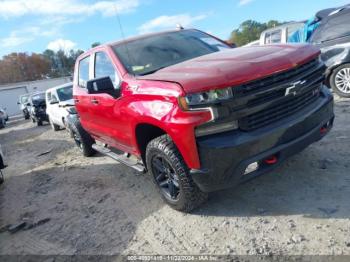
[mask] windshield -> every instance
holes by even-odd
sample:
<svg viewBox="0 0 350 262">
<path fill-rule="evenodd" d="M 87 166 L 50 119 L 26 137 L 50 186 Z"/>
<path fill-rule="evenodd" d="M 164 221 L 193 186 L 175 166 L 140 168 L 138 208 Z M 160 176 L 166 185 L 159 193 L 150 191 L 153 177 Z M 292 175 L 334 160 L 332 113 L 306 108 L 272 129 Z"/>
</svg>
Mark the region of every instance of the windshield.
<svg viewBox="0 0 350 262">
<path fill-rule="evenodd" d="M 32 101 L 34 102 L 38 101 L 45 100 L 45 93 L 37 93 L 39 94 L 32 95 Z"/>
<path fill-rule="evenodd" d="M 226 49 L 230 49 L 230 47 L 222 42 L 202 32 L 195 30 L 184 30 L 182 31 L 172 32 L 155 35 L 116 45 L 113 48 L 119 58 L 128 72 L 134 75 L 144 75 L 152 73 L 162 68 L 170 66 L 190 59 Z"/>
<path fill-rule="evenodd" d="M 69 100 L 73 98 L 73 86 L 67 86 L 65 87 L 64 87 L 57 89 L 57 94 L 60 101 L 65 101 Z"/>
</svg>

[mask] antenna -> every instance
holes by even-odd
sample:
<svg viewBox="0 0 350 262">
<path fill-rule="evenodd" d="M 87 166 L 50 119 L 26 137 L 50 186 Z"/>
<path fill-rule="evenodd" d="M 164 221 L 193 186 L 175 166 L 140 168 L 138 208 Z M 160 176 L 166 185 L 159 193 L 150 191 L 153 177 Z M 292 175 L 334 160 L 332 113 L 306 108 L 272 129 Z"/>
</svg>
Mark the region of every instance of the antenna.
<svg viewBox="0 0 350 262">
<path fill-rule="evenodd" d="M 130 65 L 131 63 L 131 58 L 130 53 L 128 47 L 125 42 L 125 35 L 122 27 L 120 18 L 119 13 L 117 8 L 117 4 L 118 3 L 114 2 L 114 5 L 117 21 L 119 25 L 120 31 L 122 38 L 123 43 L 124 41 L 124 46 L 129 62 Z M 123 44 L 122 42 L 121 46 Z"/>
</svg>

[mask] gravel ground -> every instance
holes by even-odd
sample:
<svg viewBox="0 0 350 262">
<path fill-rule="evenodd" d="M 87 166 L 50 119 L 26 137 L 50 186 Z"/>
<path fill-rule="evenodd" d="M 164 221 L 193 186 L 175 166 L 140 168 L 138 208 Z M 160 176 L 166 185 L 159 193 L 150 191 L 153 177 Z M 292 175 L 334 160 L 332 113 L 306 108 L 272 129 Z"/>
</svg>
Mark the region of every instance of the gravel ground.
<svg viewBox="0 0 350 262">
<path fill-rule="evenodd" d="M 23 120 L 11 123 L 4 129 L 0 130 L 0 142 L 3 147 L 9 167 L 5 171 L 5 183 L 0 186 L 0 233 L 0 254 L 177 254 L 215 254 L 222 255 L 271 254 L 298 255 L 302 254 L 317 255 L 350 254 L 350 178 L 349 174 L 350 158 L 350 125 L 349 120 L 350 100 L 336 98 L 336 124 L 328 136 L 287 161 L 276 170 L 230 190 L 213 193 L 206 204 L 189 215 L 172 210 L 162 202 L 148 175 L 137 175 L 130 169 L 106 157 L 100 155 L 90 158 L 84 158 L 75 146 L 66 131 L 53 132 L 48 125 L 36 128 L 31 122 Z M 27 227 L 10 234 L 3 226 L 10 224 L 16 225 L 26 221 Z"/>
</svg>

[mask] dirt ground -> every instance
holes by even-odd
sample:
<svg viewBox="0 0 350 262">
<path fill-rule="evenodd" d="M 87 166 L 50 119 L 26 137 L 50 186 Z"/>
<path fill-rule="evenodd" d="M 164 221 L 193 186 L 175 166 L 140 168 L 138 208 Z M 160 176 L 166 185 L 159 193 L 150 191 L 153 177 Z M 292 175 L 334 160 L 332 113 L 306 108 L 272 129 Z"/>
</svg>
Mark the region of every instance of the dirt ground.
<svg viewBox="0 0 350 262">
<path fill-rule="evenodd" d="M 8 166 L 5 170 L 5 183 L 0 186 L 0 225 L 17 224 L 25 220 L 28 224 L 49 218 L 41 224 L 12 233 L 4 230 L 0 233 L 0 254 L 109 254 L 192 254 L 241 254 L 288 254 L 292 255 L 305 254 L 350 254 L 350 118 L 350 100 L 336 98 L 336 119 L 334 127 L 328 136 L 287 161 L 276 170 L 232 189 L 211 194 L 208 203 L 189 215 L 172 210 L 162 202 L 149 176 L 136 174 L 130 169 L 102 155 L 84 159 L 65 130 L 53 132 L 49 125 L 37 127 L 29 121 L 22 120 L 11 123 L 4 129 L 0 130 L 0 142 L 3 148 Z"/>
</svg>

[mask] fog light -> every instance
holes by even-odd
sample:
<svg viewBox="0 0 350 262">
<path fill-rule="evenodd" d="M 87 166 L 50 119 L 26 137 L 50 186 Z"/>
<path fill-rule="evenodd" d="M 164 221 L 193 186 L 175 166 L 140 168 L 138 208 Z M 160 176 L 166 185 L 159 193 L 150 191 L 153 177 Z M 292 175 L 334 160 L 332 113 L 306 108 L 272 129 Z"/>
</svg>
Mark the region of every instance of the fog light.
<svg viewBox="0 0 350 262">
<path fill-rule="evenodd" d="M 250 163 L 252 164 L 248 165 L 245 171 L 244 175 L 246 175 L 255 171 L 259 168 L 259 166 L 258 162 L 253 162 L 255 163 Z"/>
<path fill-rule="evenodd" d="M 232 121 L 232 122 L 217 124 L 206 125 L 200 126 L 195 129 L 195 133 L 197 137 L 214 134 L 234 130 L 238 128 L 238 122 L 236 121 Z"/>
</svg>

